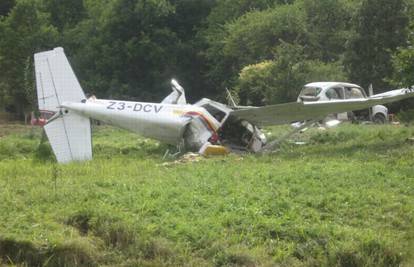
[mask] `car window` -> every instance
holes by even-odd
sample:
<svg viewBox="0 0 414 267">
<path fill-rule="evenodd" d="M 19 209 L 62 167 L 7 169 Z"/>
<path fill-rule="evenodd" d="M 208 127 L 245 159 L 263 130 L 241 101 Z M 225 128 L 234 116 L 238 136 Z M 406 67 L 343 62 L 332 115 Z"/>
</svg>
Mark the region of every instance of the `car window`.
<svg viewBox="0 0 414 267">
<path fill-rule="evenodd" d="M 327 90 L 325 94 L 327 98 L 331 100 L 332 99 L 342 99 L 342 88 L 331 88 Z"/>
<path fill-rule="evenodd" d="M 304 87 L 301 92 L 300 94 L 300 98 L 302 96 L 314 97 L 318 96 L 322 89 L 318 87 Z"/>
<path fill-rule="evenodd" d="M 328 90 L 327 90 L 325 94 L 328 99 L 339 99 L 339 96 L 337 92 L 332 88 Z"/>
<path fill-rule="evenodd" d="M 345 89 L 345 98 L 348 99 L 354 99 L 365 98 L 365 96 L 361 88 L 353 87 L 348 87 L 346 88 Z"/>
</svg>

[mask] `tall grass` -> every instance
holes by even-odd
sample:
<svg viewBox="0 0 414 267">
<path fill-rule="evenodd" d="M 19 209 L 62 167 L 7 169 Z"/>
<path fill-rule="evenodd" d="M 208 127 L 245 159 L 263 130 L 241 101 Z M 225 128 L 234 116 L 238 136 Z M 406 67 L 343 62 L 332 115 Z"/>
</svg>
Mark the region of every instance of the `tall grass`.
<svg viewBox="0 0 414 267">
<path fill-rule="evenodd" d="M 205 159 L 200 162 L 162 165 L 162 157 L 165 146 L 113 128 L 99 128 L 94 130 L 94 161 L 57 166 L 46 143 L 39 148 L 40 133 L 30 136 L 24 134 L 10 135 L 0 138 L 0 258 L 2 263 L 33 266 L 314 266 L 410 266 L 412 259 L 414 215 L 414 146 L 406 140 L 414 134 L 414 127 L 372 126 L 345 125 L 328 131 L 311 130 L 292 138 L 306 141 L 307 145 L 297 146 L 287 142 L 275 154 L 219 157 Z M 284 131 L 284 127 L 271 129 L 274 134 Z"/>
</svg>

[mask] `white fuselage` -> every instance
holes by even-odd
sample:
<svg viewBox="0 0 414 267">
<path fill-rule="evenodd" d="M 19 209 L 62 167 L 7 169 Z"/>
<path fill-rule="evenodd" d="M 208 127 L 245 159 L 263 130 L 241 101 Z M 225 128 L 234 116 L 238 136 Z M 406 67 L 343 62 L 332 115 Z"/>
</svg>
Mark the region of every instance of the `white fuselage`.
<svg viewBox="0 0 414 267">
<path fill-rule="evenodd" d="M 65 102 L 61 105 L 68 112 L 73 111 L 81 115 L 132 131 L 146 137 L 151 138 L 174 145 L 180 143 L 187 125 L 196 117 L 201 117 L 205 128 L 200 135 L 204 139 L 208 139 L 221 125 L 202 107 L 191 105 L 163 104 L 157 103 L 137 102 L 110 100 L 88 100 L 83 103 Z M 202 142 L 208 141 L 206 140 L 199 140 Z"/>
</svg>

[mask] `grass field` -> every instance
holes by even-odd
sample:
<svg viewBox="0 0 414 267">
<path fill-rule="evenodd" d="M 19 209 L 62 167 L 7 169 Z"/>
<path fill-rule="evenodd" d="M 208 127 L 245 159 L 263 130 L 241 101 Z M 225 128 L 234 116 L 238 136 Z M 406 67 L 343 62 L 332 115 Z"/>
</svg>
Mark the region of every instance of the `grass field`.
<svg viewBox="0 0 414 267">
<path fill-rule="evenodd" d="M 275 154 L 218 157 L 177 164 L 164 164 L 162 157 L 167 147 L 120 130 L 106 127 L 94 129 L 94 161 L 61 166 L 54 163 L 48 145 L 39 146 L 40 132 L 28 128 L 0 125 L 0 262 L 5 266 L 414 266 L 414 144 L 408 139 L 414 136 L 414 127 L 345 125 L 328 131 L 311 130 L 296 138 L 307 141 L 307 145 L 299 146 L 286 143 Z M 285 128 L 270 129 L 274 136 Z"/>
</svg>

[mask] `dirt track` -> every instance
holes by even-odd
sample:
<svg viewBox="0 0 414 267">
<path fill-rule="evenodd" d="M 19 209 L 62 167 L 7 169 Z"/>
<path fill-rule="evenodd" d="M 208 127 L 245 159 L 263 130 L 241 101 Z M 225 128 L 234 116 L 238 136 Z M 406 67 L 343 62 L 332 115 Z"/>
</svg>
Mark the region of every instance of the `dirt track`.
<svg viewBox="0 0 414 267">
<path fill-rule="evenodd" d="M 32 126 L 28 125 L 25 125 L 21 123 L 15 122 L 6 123 L 2 121 L 0 121 L 0 137 L 1 137 L 14 133 L 18 133 L 29 132 Z"/>
</svg>

